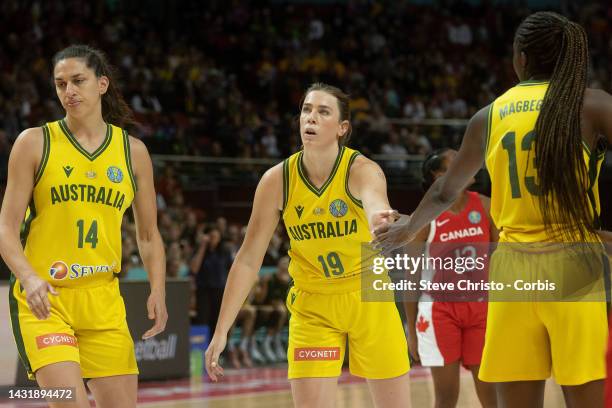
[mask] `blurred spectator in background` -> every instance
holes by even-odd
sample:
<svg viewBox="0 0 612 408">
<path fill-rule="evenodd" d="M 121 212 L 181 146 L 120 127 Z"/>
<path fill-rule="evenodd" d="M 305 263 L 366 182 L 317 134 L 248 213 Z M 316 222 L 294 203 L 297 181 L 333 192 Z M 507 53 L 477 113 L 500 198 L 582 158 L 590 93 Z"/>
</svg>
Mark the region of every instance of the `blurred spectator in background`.
<svg viewBox="0 0 612 408">
<path fill-rule="evenodd" d="M 404 145 L 401 144 L 399 135 L 395 129 L 389 133 L 388 138 L 388 142 L 382 145 L 381 149 L 381 153 L 387 155 L 406 155 L 408 152 Z M 385 162 L 386 170 L 393 172 L 401 172 L 407 168 L 407 164 L 405 160 L 399 159 L 393 159 Z"/>
<path fill-rule="evenodd" d="M 428 139 L 423 135 L 419 133 L 419 128 L 416 126 L 414 126 L 410 128 L 402 128 L 400 132 L 402 141 L 406 145 L 408 154 L 422 155 L 426 155 L 433 149 Z"/>
<path fill-rule="evenodd" d="M 230 362 L 234 368 L 239 368 L 243 365 L 248 368 L 253 367 L 253 359 L 257 362 L 264 362 L 264 359 L 256 348 L 255 342 L 253 336 L 257 314 L 257 310 L 255 306 L 251 305 L 249 300 L 246 301 L 237 315 L 235 326 L 240 326 L 241 330 L 238 348 L 232 340 L 231 342 L 233 327 L 228 334 L 228 340 L 227 355 Z"/>
<path fill-rule="evenodd" d="M 277 261 L 277 268 L 275 272 L 264 276 L 259 283 L 259 288 L 256 294 L 255 303 L 262 320 L 268 320 L 268 328 L 266 336 L 263 343 L 262 351 L 266 359 L 271 362 L 275 362 L 286 361 L 287 357 L 286 352 L 286 348 L 282 341 L 281 335 L 281 331 L 287 322 L 288 311 L 285 303 L 290 285 L 290 276 L 288 272 L 289 261 L 289 257 L 283 256 Z"/>
<path fill-rule="evenodd" d="M 227 249 L 222 245 L 221 234 L 217 228 L 212 228 L 206 233 L 200 231 L 196 239 L 196 250 L 191 263 L 191 271 L 195 275 L 196 289 L 196 302 L 197 316 L 195 320 L 198 324 L 205 324 L 209 326 L 212 334 L 215 328 L 228 273 L 232 262 L 231 255 Z"/>
<path fill-rule="evenodd" d="M 185 278 L 189 277 L 190 269 L 184 257 L 183 251 L 181 247 L 182 243 L 178 241 L 173 241 L 167 246 L 166 253 L 167 265 L 166 269 L 168 277 L 175 278 Z"/>
</svg>

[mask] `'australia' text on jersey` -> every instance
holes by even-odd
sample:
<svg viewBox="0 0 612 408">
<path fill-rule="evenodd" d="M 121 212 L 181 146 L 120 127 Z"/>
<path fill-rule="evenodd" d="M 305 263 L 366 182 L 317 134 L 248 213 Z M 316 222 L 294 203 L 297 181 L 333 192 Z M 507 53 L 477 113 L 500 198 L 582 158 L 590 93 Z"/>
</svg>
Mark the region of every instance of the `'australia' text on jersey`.
<svg viewBox="0 0 612 408">
<path fill-rule="evenodd" d="M 120 191 L 114 190 L 111 188 L 107 189 L 103 186 L 97 187 L 92 185 L 78 184 L 63 184 L 65 185 L 52 186 L 50 190 L 52 205 L 69 201 L 76 201 L 103 204 L 113 207 L 121 211 L 125 200 L 125 194 Z"/>
<path fill-rule="evenodd" d="M 352 220 L 320 222 L 313 222 L 305 224 L 301 224 L 287 227 L 287 230 L 291 236 L 291 238 L 298 241 L 314 239 L 322 239 L 336 237 L 341 237 L 357 233 L 358 232 L 357 219 L 352 219 Z"/>
</svg>

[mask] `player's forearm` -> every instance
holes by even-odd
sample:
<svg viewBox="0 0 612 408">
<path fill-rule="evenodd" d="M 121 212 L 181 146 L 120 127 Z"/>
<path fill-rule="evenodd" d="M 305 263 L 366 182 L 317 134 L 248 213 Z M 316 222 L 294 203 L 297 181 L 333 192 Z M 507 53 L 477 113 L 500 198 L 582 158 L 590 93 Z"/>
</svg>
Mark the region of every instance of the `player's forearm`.
<svg viewBox="0 0 612 408">
<path fill-rule="evenodd" d="M 443 192 L 444 177 L 440 177 L 434 182 L 421 201 L 419 205 L 411 217 L 410 221 L 407 226 L 411 235 L 414 235 L 427 225 L 444 211 L 449 208 L 452 204 L 459 196 L 461 189 L 449 189 Z"/>
<path fill-rule="evenodd" d="M 0 254 L 8 267 L 15 276 L 21 281 L 25 280 L 28 276 L 36 275 L 36 273 L 25 256 L 19 237 L 19 232 L 7 225 L 0 225 Z"/>
<path fill-rule="evenodd" d="M 160 235 L 158 231 L 150 233 L 143 237 L 138 236 L 137 240 L 139 251 L 141 257 L 150 282 L 151 291 L 160 291 L 165 293 L 165 281 L 166 277 L 165 264 L 165 253 L 163 243 Z"/>
<path fill-rule="evenodd" d="M 234 262 L 230 270 L 224 292 L 224 294 L 215 333 L 226 334 L 232 326 L 234 321 L 257 279 L 259 268 L 244 262 L 237 258 Z"/>
</svg>

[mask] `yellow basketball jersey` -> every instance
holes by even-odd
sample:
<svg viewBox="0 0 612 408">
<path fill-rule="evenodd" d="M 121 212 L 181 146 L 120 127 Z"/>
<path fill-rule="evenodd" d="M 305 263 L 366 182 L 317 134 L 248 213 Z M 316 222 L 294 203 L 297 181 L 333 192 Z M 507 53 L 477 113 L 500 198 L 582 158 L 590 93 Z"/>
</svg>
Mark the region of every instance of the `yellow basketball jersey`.
<svg viewBox="0 0 612 408">
<path fill-rule="evenodd" d="M 486 157 L 486 165 L 492 181 L 491 202 L 491 216 L 500 232 L 500 241 L 511 242 L 543 242 L 559 240 L 545 230 L 543 217 L 539 208 L 538 198 L 539 192 L 534 157 L 535 126 L 548 85 L 548 81 L 525 81 L 510 89 L 491 104 L 489 109 Z M 594 219 L 598 218 L 600 211 L 600 205 L 598 187 L 598 178 L 605 151 L 599 150 L 592 153 L 584 142 L 584 157 L 589 176 L 589 189 L 587 197 L 575 197 L 581 200 L 587 200 L 591 203 Z"/>
<path fill-rule="evenodd" d="M 95 286 L 104 281 L 111 281 L 121 268 L 121 225 L 124 212 L 132 203 L 135 191 L 135 182 L 131 166 L 128 134 L 121 129 L 109 124 L 104 141 L 100 147 L 91 154 L 82 148 L 63 120 L 44 125 L 44 153 L 36 176 L 32 199 L 29 206 L 22 238 L 25 242 L 25 255 L 40 277 L 56 286 L 69 287 Z"/>
<path fill-rule="evenodd" d="M 366 215 L 361 202 L 351 195 L 348 188 L 348 177 L 351 165 L 360 153 L 347 147 L 341 147 L 332 171 L 328 179 L 320 188 L 316 188 L 307 178 L 303 166 L 303 151 L 294 154 L 283 162 L 283 219 L 290 241 L 289 255 L 291 259 L 289 271 L 297 287 L 307 291 L 318 293 L 340 293 L 360 289 L 360 277 L 362 269 L 361 254 L 361 244 L 371 242 L 371 236 Z"/>
</svg>

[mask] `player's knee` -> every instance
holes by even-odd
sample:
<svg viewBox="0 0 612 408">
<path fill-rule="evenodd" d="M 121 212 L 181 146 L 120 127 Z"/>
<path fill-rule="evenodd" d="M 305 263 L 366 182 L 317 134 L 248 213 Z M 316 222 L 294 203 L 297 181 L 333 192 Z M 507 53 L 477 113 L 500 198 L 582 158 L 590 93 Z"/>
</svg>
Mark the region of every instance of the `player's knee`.
<svg viewBox="0 0 612 408">
<path fill-rule="evenodd" d="M 333 401 L 335 401 L 335 398 L 326 399 L 320 394 L 314 393 L 309 394 L 311 395 L 302 395 L 294 400 L 294 408 L 325 408 L 334 406 Z"/>
<path fill-rule="evenodd" d="M 479 398 L 483 408 L 497 408 L 497 399 L 495 387 L 492 385 L 492 386 L 487 388 L 484 392 L 480 392 Z"/>
<path fill-rule="evenodd" d="M 458 385 L 452 385 L 448 385 L 443 387 L 437 387 L 435 394 L 435 408 L 455 408 L 458 400 L 459 393 L 459 389 Z"/>
<path fill-rule="evenodd" d="M 436 399 L 435 408 L 456 408 L 456 406 L 458 399 L 457 397 L 448 395 L 440 396 L 436 395 Z"/>
<path fill-rule="evenodd" d="M 64 361 L 46 365 L 38 369 L 35 373 L 35 377 L 38 384 L 42 387 L 74 386 L 77 384 L 82 384 L 81 369 L 78 363 L 69 361 Z"/>
</svg>

